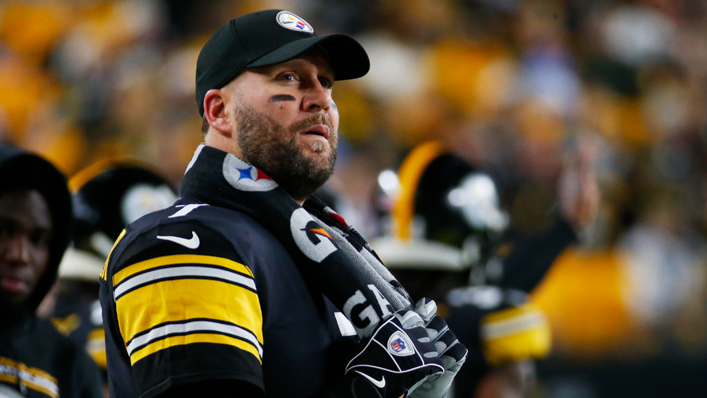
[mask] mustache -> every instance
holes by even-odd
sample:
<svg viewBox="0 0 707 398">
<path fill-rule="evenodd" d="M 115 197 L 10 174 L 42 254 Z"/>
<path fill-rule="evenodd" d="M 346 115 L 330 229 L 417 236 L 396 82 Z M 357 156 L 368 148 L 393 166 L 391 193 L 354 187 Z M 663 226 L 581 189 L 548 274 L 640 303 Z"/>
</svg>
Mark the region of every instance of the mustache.
<svg viewBox="0 0 707 398">
<path fill-rule="evenodd" d="M 334 127 L 329 117 L 326 113 L 319 113 L 300 121 L 294 123 L 290 125 L 289 130 L 294 133 L 305 130 L 315 125 L 322 124 L 327 125 L 332 132 L 334 131 Z"/>
</svg>

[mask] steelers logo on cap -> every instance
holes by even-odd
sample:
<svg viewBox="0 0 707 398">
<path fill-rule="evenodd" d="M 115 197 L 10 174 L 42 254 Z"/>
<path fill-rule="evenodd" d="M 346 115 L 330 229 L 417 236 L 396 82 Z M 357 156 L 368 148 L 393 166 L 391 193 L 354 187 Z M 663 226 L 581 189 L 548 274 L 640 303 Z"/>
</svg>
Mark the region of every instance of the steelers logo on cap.
<svg viewBox="0 0 707 398">
<path fill-rule="evenodd" d="M 277 14 L 276 19 L 279 25 L 287 29 L 301 32 L 314 33 L 314 29 L 310 24 L 300 17 L 288 11 L 282 11 Z"/>
</svg>

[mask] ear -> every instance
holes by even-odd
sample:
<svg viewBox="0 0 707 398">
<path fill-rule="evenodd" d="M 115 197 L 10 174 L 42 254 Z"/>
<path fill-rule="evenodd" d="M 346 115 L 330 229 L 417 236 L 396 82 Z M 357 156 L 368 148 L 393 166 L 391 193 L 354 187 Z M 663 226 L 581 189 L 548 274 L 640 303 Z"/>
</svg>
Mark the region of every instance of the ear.
<svg viewBox="0 0 707 398">
<path fill-rule="evenodd" d="M 227 111 L 225 98 L 225 94 L 222 90 L 216 89 L 211 89 L 206 94 L 204 98 L 204 114 L 210 126 L 223 136 L 230 137 L 233 133 L 233 127 L 231 123 L 231 116 Z"/>
</svg>

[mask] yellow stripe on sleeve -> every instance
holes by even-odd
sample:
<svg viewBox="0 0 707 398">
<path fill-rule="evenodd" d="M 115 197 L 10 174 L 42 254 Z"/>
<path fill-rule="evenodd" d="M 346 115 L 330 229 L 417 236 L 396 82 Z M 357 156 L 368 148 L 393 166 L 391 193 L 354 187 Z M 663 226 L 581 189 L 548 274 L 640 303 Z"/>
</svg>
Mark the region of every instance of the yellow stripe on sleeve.
<svg viewBox="0 0 707 398">
<path fill-rule="evenodd" d="M 113 286 L 115 287 L 124 280 L 135 274 L 149 269 L 167 265 L 184 264 L 197 264 L 214 265 L 223 267 L 253 277 L 253 273 L 247 266 L 225 258 L 212 256 L 198 255 L 170 255 L 147 260 L 133 264 L 116 273 L 113 277 Z"/>
<path fill-rule="evenodd" d="M 116 303 L 116 310 L 120 331 L 126 344 L 136 336 L 166 322 L 176 322 L 194 319 L 207 319 L 226 322 L 235 324 L 252 332 L 260 343 L 263 343 L 262 327 L 263 323 L 261 308 L 257 294 L 243 287 L 217 280 L 201 279 L 177 279 L 175 280 L 165 280 L 143 286 L 120 297 Z"/>
<path fill-rule="evenodd" d="M 262 365 L 262 360 L 256 348 L 251 344 L 239 339 L 233 337 L 217 334 L 205 333 L 207 334 L 191 334 L 183 336 L 174 336 L 159 340 L 152 343 L 137 351 L 130 357 L 131 365 L 144 358 L 159 351 L 170 347 L 195 343 L 211 343 L 229 345 L 239 348 L 254 355 Z"/>
<path fill-rule="evenodd" d="M 106 259 L 104 267 L 100 274 L 100 278 L 107 281 L 107 271 L 109 262 L 114 249 L 125 235 L 126 234 L 126 230 L 124 228 L 114 243 L 113 246 Z"/>
<path fill-rule="evenodd" d="M 528 314 L 534 314 L 540 312 L 538 308 L 535 304 L 530 303 L 526 303 L 520 306 L 513 307 L 490 313 L 485 316 L 483 322 L 486 323 L 494 323 L 508 321 L 522 316 Z"/>
<path fill-rule="evenodd" d="M 33 389 L 37 391 L 47 395 L 53 398 L 59 398 L 60 396 L 58 392 L 54 390 L 48 388 L 42 385 L 29 380 L 23 380 L 25 379 L 22 380 L 28 388 Z"/>
<path fill-rule="evenodd" d="M 542 358 L 549 353 L 551 346 L 551 333 L 549 325 L 543 314 L 533 304 L 526 304 L 520 307 L 512 308 L 489 314 L 482 319 L 481 331 L 484 356 L 491 365 L 498 365 L 523 359 Z"/>
<path fill-rule="evenodd" d="M 89 334 L 87 338 L 86 350 L 99 367 L 104 370 L 107 369 L 107 358 L 105 340 L 105 330 L 101 327 L 92 330 Z"/>
<path fill-rule="evenodd" d="M 0 381 L 16 384 L 21 381 L 29 388 L 40 392 L 54 398 L 59 397 L 57 380 L 47 372 L 37 368 L 29 367 L 23 363 L 12 360 L 4 357 L 0 357 L 0 365 L 5 368 L 5 373 L 0 373 Z"/>
<path fill-rule="evenodd" d="M 48 396 L 54 398 L 59 398 L 59 394 L 57 392 L 42 386 L 31 381 L 22 379 L 21 381 L 29 388 L 35 390 Z M 0 380 L 10 384 L 16 385 L 20 381 L 16 375 L 0 374 Z"/>
</svg>

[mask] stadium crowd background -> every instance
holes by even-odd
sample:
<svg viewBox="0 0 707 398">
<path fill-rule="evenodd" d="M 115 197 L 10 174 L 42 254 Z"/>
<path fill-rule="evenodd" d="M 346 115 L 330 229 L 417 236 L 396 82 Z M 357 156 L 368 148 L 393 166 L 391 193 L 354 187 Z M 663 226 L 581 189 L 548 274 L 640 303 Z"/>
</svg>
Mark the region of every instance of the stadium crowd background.
<svg viewBox="0 0 707 398">
<path fill-rule="evenodd" d="M 598 217 L 582 234 L 582 245 L 562 255 L 534 296 L 550 320 L 554 332 L 553 353 L 542 365 L 537 397 L 687 396 L 705 386 L 707 359 L 707 1 L 697 0 L 326 0 L 219 1 L 155 0 L 3 0 L 0 4 L 0 139 L 43 154 L 69 175 L 100 159 L 129 157 L 151 164 L 177 186 L 200 137 L 201 122 L 194 101 L 194 75 L 197 53 L 213 31 L 233 17 L 264 8 L 285 8 L 305 18 L 323 34 L 340 31 L 354 35 L 368 51 L 373 64 L 369 76 L 354 82 L 337 82 L 334 97 L 342 115 L 340 154 L 332 186 L 343 194 L 342 213 L 366 235 L 371 221 L 369 199 L 379 171 L 394 167 L 414 145 L 436 137 L 452 143 L 457 153 L 490 173 L 499 183 L 515 234 L 531 234 L 549 224 L 556 199 L 556 184 L 563 160 L 588 142 L 597 149 L 597 171 L 603 197 Z M 675 391 L 678 395 L 663 395 L 658 391 Z"/>
</svg>

